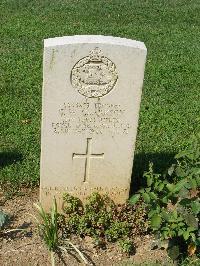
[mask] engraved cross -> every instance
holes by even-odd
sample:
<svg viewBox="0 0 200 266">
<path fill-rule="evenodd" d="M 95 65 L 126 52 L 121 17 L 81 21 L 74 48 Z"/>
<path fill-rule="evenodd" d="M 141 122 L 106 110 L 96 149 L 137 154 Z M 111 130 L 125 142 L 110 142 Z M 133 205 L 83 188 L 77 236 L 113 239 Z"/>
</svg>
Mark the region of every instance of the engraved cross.
<svg viewBox="0 0 200 266">
<path fill-rule="evenodd" d="M 85 169 L 84 178 L 83 182 L 87 182 L 89 179 L 90 162 L 90 159 L 94 159 L 98 158 L 100 159 L 104 158 L 104 153 L 99 154 L 95 154 L 91 152 L 92 144 L 91 146 L 92 140 L 91 138 L 87 138 L 87 143 L 86 152 L 85 154 L 81 154 L 73 153 L 72 157 L 73 159 L 80 158 L 84 158 L 85 160 Z"/>
</svg>

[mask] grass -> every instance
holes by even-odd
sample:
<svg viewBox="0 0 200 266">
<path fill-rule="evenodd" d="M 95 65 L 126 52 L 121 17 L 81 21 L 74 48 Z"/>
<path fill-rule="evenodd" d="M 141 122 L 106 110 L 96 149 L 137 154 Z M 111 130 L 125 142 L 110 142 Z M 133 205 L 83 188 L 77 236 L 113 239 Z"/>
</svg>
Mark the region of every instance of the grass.
<svg viewBox="0 0 200 266">
<path fill-rule="evenodd" d="M 59 254 L 59 251 L 63 251 L 67 253 L 70 253 L 70 249 L 74 251 L 78 254 L 85 264 L 86 266 L 88 262 L 87 260 L 81 251 L 72 243 L 67 238 L 65 241 L 65 245 L 59 245 L 58 228 L 58 217 L 59 215 L 57 211 L 57 204 L 55 199 L 54 198 L 50 214 L 45 212 L 45 211 L 41 205 L 35 204 L 34 205 L 37 210 L 40 220 L 38 220 L 36 216 L 32 216 L 36 219 L 40 235 L 44 241 L 48 250 L 49 250 L 51 258 L 51 265 L 54 266 L 56 265 L 56 258 L 55 256 Z"/>
<path fill-rule="evenodd" d="M 97 34 L 110 35 L 134 39 L 142 41 L 146 44 L 148 51 L 138 133 L 136 146 L 135 169 L 143 171 L 149 160 L 157 161 L 159 169 L 163 167 L 171 160 L 173 154 L 179 150 L 180 146 L 184 145 L 189 136 L 200 129 L 200 63 L 199 29 L 200 23 L 200 4 L 199 0 L 97 0 L 1 0 L 0 7 L 2 11 L 1 22 L 1 92 L 1 121 L 0 158 L 2 167 L 0 171 L 0 181 L 16 184 L 34 185 L 39 183 L 40 134 L 41 108 L 42 68 L 43 39 L 58 36 L 82 34 Z"/>
</svg>

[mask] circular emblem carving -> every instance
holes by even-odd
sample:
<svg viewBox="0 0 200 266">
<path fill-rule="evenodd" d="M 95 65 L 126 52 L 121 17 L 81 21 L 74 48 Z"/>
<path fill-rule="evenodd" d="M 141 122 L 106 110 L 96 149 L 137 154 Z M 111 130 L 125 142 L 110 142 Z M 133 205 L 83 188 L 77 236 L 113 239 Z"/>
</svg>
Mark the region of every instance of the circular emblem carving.
<svg viewBox="0 0 200 266">
<path fill-rule="evenodd" d="M 117 72 L 116 71 L 116 67 L 114 63 L 102 54 L 101 50 L 98 48 L 93 49 L 95 50 L 90 51 L 89 56 L 85 57 L 77 62 L 73 68 L 71 72 L 71 81 L 72 85 L 80 94 L 89 98 L 98 98 L 103 96 L 109 93 L 114 87 L 118 78 Z"/>
</svg>

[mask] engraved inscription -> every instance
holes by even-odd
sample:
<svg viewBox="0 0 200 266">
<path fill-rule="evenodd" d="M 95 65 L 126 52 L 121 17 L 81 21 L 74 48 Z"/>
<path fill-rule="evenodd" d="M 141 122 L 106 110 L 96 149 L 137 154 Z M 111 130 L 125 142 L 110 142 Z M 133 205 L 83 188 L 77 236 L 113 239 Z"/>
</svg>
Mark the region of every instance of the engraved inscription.
<svg viewBox="0 0 200 266">
<path fill-rule="evenodd" d="M 67 192 L 68 193 L 76 197 L 77 197 L 83 201 L 85 201 L 93 192 L 97 192 L 104 195 L 108 195 L 112 200 L 123 203 L 124 202 L 125 202 L 128 197 L 129 193 L 129 189 L 124 187 L 116 187 L 118 186 L 108 187 L 98 186 L 94 187 L 86 186 L 88 187 L 80 186 L 65 186 L 61 187 L 41 187 L 41 191 L 47 203 L 51 203 L 53 198 L 56 197 L 58 205 L 59 210 L 63 210 L 64 204 L 62 195 Z M 50 209 L 50 204 L 49 207 Z"/>
<path fill-rule="evenodd" d="M 60 117 L 59 121 L 52 123 L 53 132 L 57 134 L 80 134 L 89 135 L 87 134 L 100 135 L 105 134 L 113 136 L 116 135 L 125 135 L 129 133 L 130 123 L 126 122 L 126 118 L 125 111 L 120 104 L 99 103 L 85 102 L 75 103 L 64 103 L 62 107 L 58 111 Z"/>
<path fill-rule="evenodd" d="M 90 163 L 90 159 L 94 158 L 92 159 L 100 158 L 100 159 L 104 158 L 104 153 L 99 154 L 95 154 L 91 152 L 92 144 L 91 146 L 92 140 L 91 138 L 87 138 L 87 141 L 86 154 L 81 154 L 73 153 L 73 156 L 72 154 L 73 159 L 78 158 L 84 158 L 85 160 L 85 170 L 83 182 L 88 182 L 89 178 Z"/>
<path fill-rule="evenodd" d="M 114 87 L 118 78 L 115 64 L 110 60 L 107 57 L 103 56 L 102 51 L 98 48 L 93 49 L 95 50 L 90 51 L 89 56 L 86 57 L 78 61 L 73 68 L 71 72 L 71 82 L 73 87 L 82 95 L 89 98 L 98 98 L 103 96 L 109 93 Z"/>
<path fill-rule="evenodd" d="M 41 191 L 42 189 L 45 193 L 49 193 L 48 194 L 52 192 L 61 194 L 60 193 L 62 190 L 62 192 L 66 192 L 66 191 L 75 195 L 89 195 L 94 191 L 96 191 L 100 193 L 107 193 L 110 195 L 115 195 L 119 196 L 122 194 L 129 192 L 129 189 L 127 188 L 112 187 L 110 187 L 112 188 L 99 186 L 95 187 L 81 187 L 73 186 L 75 187 L 70 187 L 66 186 L 68 187 L 41 187 Z"/>
</svg>

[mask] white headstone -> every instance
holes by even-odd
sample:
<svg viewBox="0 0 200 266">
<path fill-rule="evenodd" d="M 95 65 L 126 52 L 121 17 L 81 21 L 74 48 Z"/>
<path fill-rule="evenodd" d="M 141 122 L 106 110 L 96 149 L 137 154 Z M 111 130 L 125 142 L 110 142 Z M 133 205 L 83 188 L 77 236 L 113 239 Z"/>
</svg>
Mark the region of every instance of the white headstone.
<svg viewBox="0 0 200 266">
<path fill-rule="evenodd" d="M 106 193 L 117 203 L 124 203 L 128 198 L 130 185 L 139 112 L 146 55 L 146 46 L 141 42 L 117 37 L 99 36 L 69 36 L 44 40 L 43 85 L 41 163 L 40 198 L 43 205 L 47 210 L 51 205 L 55 195 L 60 209 L 62 204 L 62 194 L 67 192 L 83 200 L 93 192 Z"/>
</svg>

